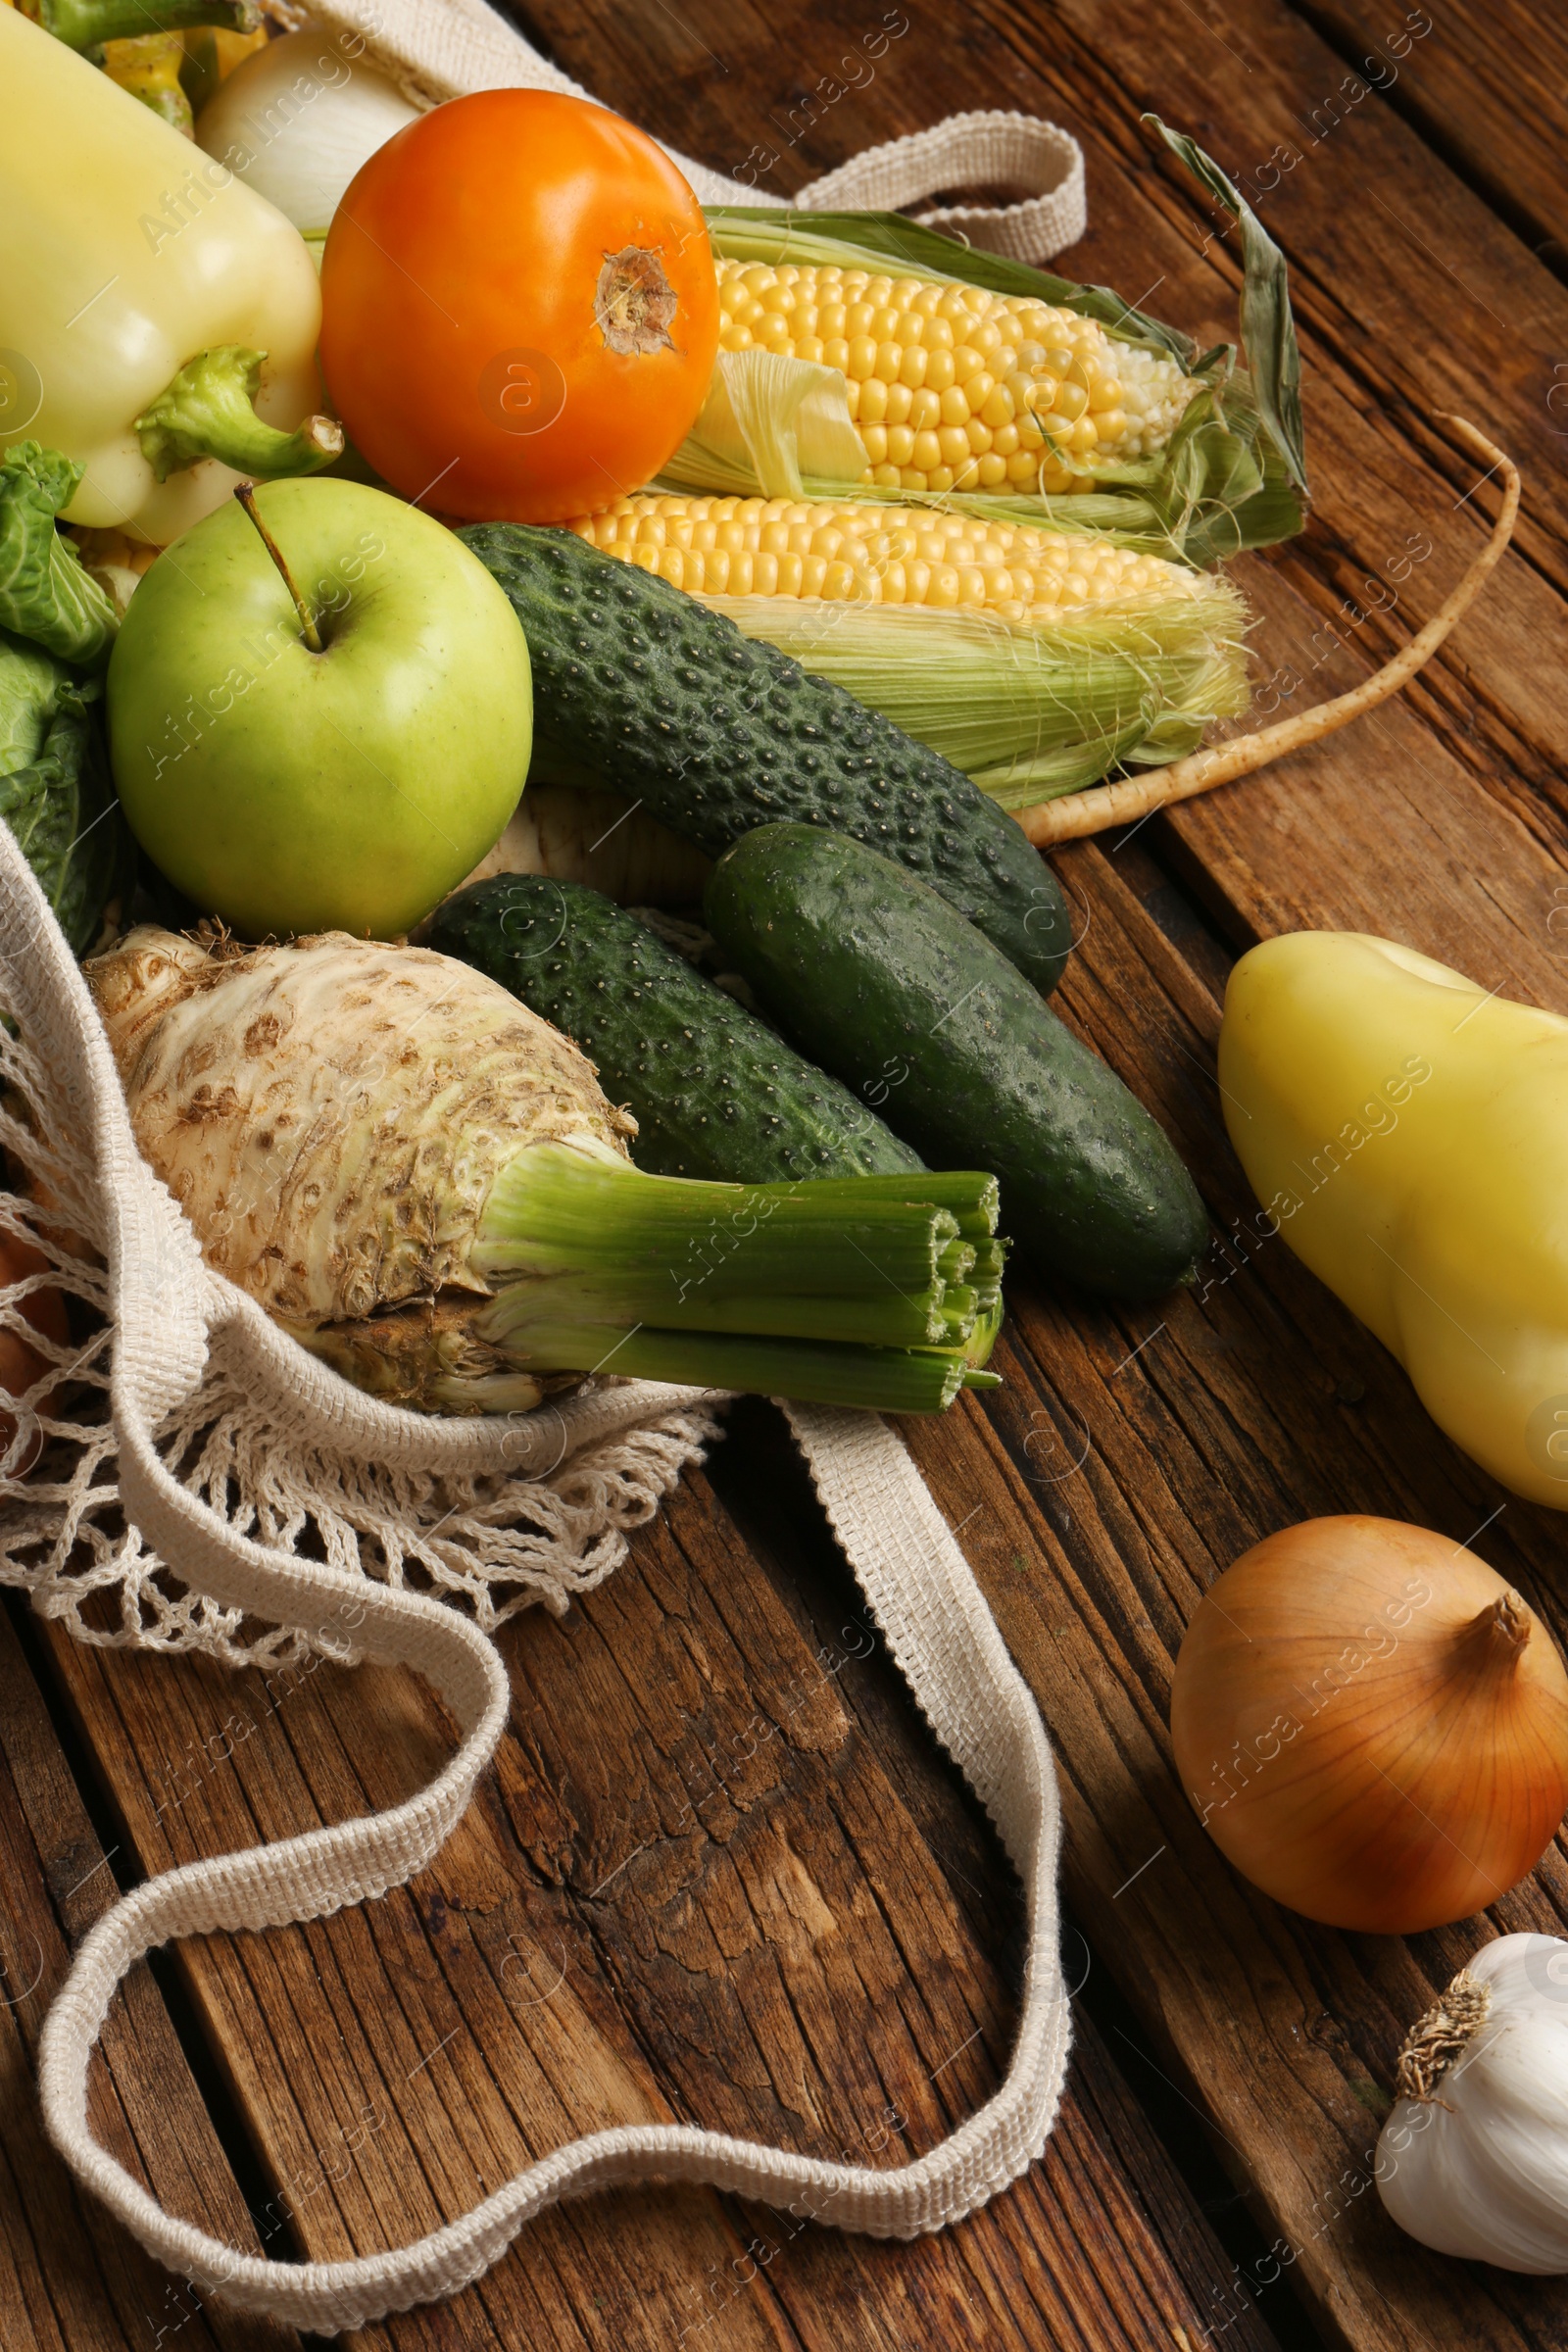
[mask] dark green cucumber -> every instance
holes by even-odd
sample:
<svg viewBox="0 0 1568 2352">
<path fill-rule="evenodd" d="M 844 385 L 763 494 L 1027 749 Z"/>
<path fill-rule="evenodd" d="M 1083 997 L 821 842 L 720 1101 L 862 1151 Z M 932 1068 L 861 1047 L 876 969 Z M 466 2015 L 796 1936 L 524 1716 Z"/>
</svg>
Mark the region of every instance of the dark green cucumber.
<svg viewBox="0 0 1568 2352">
<path fill-rule="evenodd" d="M 643 1169 L 665 1175 L 764 1184 L 798 1178 L 920 1171 L 924 1163 L 862 1102 L 792 1051 L 777 1034 L 690 965 L 636 917 L 585 886 L 515 874 L 473 885 L 446 903 L 433 920 L 430 946 L 479 968 L 575 1042 L 597 1066 L 604 1090 L 638 1119 L 634 1158 Z"/>
<path fill-rule="evenodd" d="M 1103 1295 L 1154 1297 L 1189 1273 L 1207 1243 L 1206 1213 L 1189 1175 L 1164 1134 L 1113 1072 L 1061 1024 L 999 951 L 917 879 L 852 840 L 801 825 L 772 825 L 752 833 L 723 856 L 710 878 L 705 905 L 709 928 L 787 1033 L 849 1085 L 861 1088 L 872 1072 L 888 1090 L 883 1115 L 934 1167 L 988 1166 L 1002 1182 L 1004 1217 L 1015 1245 L 1046 1268 Z"/>
<path fill-rule="evenodd" d="M 501 523 L 469 526 L 459 534 L 498 579 L 523 625 L 533 668 L 535 739 L 540 762 L 615 789 L 715 858 L 756 826 L 781 819 L 833 828 L 884 853 L 927 882 L 976 924 L 1044 994 L 1056 983 L 1071 945 L 1067 911 L 1052 872 L 1013 820 L 959 771 L 831 682 L 808 674 L 774 646 L 745 638 L 735 625 L 662 580 L 596 550 L 570 532 Z"/>
</svg>

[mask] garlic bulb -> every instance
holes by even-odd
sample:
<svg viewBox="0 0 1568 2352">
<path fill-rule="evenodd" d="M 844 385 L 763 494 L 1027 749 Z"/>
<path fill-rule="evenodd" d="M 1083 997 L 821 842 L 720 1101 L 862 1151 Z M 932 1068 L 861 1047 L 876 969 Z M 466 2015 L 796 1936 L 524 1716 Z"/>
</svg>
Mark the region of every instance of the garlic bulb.
<svg viewBox="0 0 1568 2352">
<path fill-rule="evenodd" d="M 195 126 L 196 141 L 304 230 L 325 229 L 351 180 L 370 155 L 418 116 L 390 79 L 365 62 L 361 36 L 305 29 L 277 39 L 240 65 L 203 109 Z"/>
<path fill-rule="evenodd" d="M 1375 2171 L 1383 2203 L 1401 2230 L 1439 2251 L 1533 2275 L 1568 2273 L 1568 1942 L 1542 1935 L 1514 1934 L 1485 1945 L 1412 2030 L 1400 2051 L 1396 2103 L 1380 2135 Z"/>
</svg>

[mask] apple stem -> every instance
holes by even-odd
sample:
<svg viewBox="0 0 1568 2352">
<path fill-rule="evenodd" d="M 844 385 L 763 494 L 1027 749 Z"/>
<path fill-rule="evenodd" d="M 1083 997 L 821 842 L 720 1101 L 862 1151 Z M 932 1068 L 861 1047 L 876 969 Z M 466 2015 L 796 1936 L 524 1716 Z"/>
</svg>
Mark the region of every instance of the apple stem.
<svg viewBox="0 0 1568 2352">
<path fill-rule="evenodd" d="M 316 621 L 295 583 L 281 551 L 260 515 L 252 485 L 242 483 L 236 488 L 234 495 L 258 532 L 290 594 L 300 619 L 304 640 L 311 653 L 321 654 L 323 646 Z"/>
</svg>

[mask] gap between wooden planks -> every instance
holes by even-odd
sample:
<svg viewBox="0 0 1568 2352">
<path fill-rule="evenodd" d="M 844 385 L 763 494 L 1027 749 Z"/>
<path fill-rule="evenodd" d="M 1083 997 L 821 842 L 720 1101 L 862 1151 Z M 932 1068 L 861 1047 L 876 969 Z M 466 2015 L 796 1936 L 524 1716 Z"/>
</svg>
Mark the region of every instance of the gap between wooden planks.
<svg viewBox="0 0 1568 2352">
<path fill-rule="evenodd" d="M 0 1939 L 0 2337 L 6 2352 L 149 2352 L 177 2337 L 181 2352 L 286 2352 L 300 2341 L 292 2331 L 231 2312 L 206 2311 L 182 2281 L 173 2280 L 78 2190 L 45 2139 L 32 2077 L 43 2015 L 66 1974 L 70 1948 L 109 1906 L 117 1891 L 115 1876 L 95 1835 L 8 1616 L 0 1611 L 0 1882 L 6 1893 Z M 108 2023 L 89 2093 L 94 2130 L 123 2164 L 166 2200 L 198 2204 L 236 2244 L 254 2251 L 257 2234 L 146 1965 L 133 1971 Z"/>
<path fill-rule="evenodd" d="M 796 1512 L 813 1532 L 816 1556 L 787 1545 L 770 1510 L 769 1574 L 700 1477 L 637 1542 L 633 1560 L 559 1624 L 537 1610 L 506 1631 L 517 1703 L 496 1775 L 433 1871 L 384 1902 L 299 1930 L 181 1946 L 179 1964 L 303 2244 L 318 2257 L 377 2245 L 463 2209 L 523 2160 L 578 2131 L 636 2116 L 692 2115 L 712 2126 L 891 2162 L 931 2143 L 995 2082 L 1012 2024 L 1011 1993 L 988 1944 L 1017 1928 L 1016 1902 L 979 1817 L 939 1764 L 867 1629 L 796 1469 Z M 1196 2345 L 1231 2270 L 1086 2027 L 1073 2089 L 1043 2166 L 960 2230 L 906 2246 L 850 2238 L 688 2191 L 590 2198 L 543 2218 L 496 2271 L 449 2308 L 395 2318 L 366 2339 L 399 2347 L 467 2344 L 895 2345 Z M 92 1652 L 55 1637 L 58 1667 L 146 1868 L 386 1801 L 434 1763 L 451 1736 L 413 1679 L 365 1668 L 271 1683 L 186 1661 Z M 1270 2331 L 1250 2318 L 1236 2340 L 1267 2352 Z"/>
<path fill-rule="evenodd" d="M 1562 286 L 1388 107 L 1372 102 L 1332 121 L 1320 110 L 1343 81 L 1342 61 L 1294 11 L 1262 0 L 1174 14 L 1072 0 L 1053 9 L 983 0 L 962 19 L 917 7 L 874 83 L 826 114 L 803 149 L 779 141 L 783 186 L 953 106 L 1015 103 L 1073 122 L 1089 149 L 1093 235 L 1066 263 L 1201 332 L 1231 332 L 1237 268 L 1168 165 L 1152 170 L 1136 115 L 1153 104 L 1246 174 L 1294 144 L 1302 154 L 1261 209 L 1292 260 L 1305 353 L 1308 443 L 1320 498 L 1306 540 L 1244 569 L 1265 614 L 1265 673 L 1284 694 L 1327 694 L 1425 615 L 1456 571 L 1476 482 L 1436 450 L 1424 417 L 1440 405 L 1481 416 L 1527 470 L 1520 553 L 1409 703 L 1286 768 L 1160 821 L 1155 840 L 1236 943 L 1301 921 L 1385 929 L 1527 995 L 1561 1004 L 1562 808 L 1565 515 L 1555 391 L 1568 326 Z M 958 1525 L 974 1511 L 979 1426 L 1012 1427 L 1008 1510 L 996 1498 L 992 1592 L 1059 1733 L 1082 1809 L 1068 1884 L 1216 2114 L 1238 2175 L 1286 2226 L 1284 2252 L 1328 2320 L 1356 2343 L 1527 2342 L 1562 2327 L 1561 2289 L 1437 2263 L 1396 2236 L 1368 2196 L 1364 2166 L 1399 2031 L 1484 1928 L 1371 1950 L 1294 1927 L 1220 1874 L 1171 1786 L 1162 1726 L 1169 1657 L 1201 1585 L 1255 1536 L 1312 1509 L 1394 1508 L 1468 1537 L 1501 1500 L 1423 1421 L 1398 1372 L 1287 1259 L 1220 1250 L 1208 1299 L 1185 1301 L 1158 1339 L 1025 1299 L 1013 1325 L 1028 1385 L 959 1422 L 910 1433 Z M 1213 1200 L 1240 1217 L 1250 1208 L 1203 1086 L 1216 1010 L 1134 922 L 1106 849 L 1061 859 L 1102 924 L 1064 992 L 1090 1033 L 1203 1156 Z M 710 61 L 663 84 L 646 67 L 662 36 L 650 16 L 620 42 L 602 11 L 576 36 L 563 7 L 528 10 L 563 59 L 612 103 L 666 110 L 657 124 L 715 162 L 769 129 L 833 63 L 838 12 L 799 11 L 773 104 L 756 98 L 766 34 L 757 14 L 698 7 L 680 21 Z M 1065 1447 L 1099 1437 L 1098 1471 L 1084 1470 L 1073 1569 L 1096 1599 L 1064 1686 L 1054 1597 L 1031 1616 L 1002 1562 L 1031 1556 L 1040 1429 Z M 1512 1504 L 1489 1546 L 1564 1630 L 1542 1578 L 1559 1523 Z M 1448 88 L 1493 28 L 1489 11 L 1444 10 L 1419 70 Z M 1562 1872 L 1556 1855 L 1495 1923 L 1556 1925 Z M 1134 1609 L 1161 1638 L 1123 1648 L 1110 1630 Z"/>
<path fill-rule="evenodd" d="M 1241 939 L 1288 920 L 1359 920 L 1400 931 L 1479 971 L 1489 958 L 1519 975 L 1519 986 L 1563 1000 L 1545 926 L 1556 886 L 1551 827 L 1535 804 L 1531 763 L 1548 769 L 1558 743 L 1546 681 L 1562 619 L 1541 584 L 1552 585 L 1553 549 L 1546 534 L 1561 529 L 1548 483 L 1534 512 L 1542 544 L 1524 547 L 1526 564 L 1494 628 L 1476 640 L 1487 658 L 1482 663 L 1467 637 L 1432 684 L 1432 709 L 1443 716 L 1462 715 L 1478 732 L 1454 751 L 1426 730 L 1393 721 L 1392 751 L 1349 764 L 1347 746 L 1319 755 L 1309 774 L 1259 780 L 1208 807 L 1182 812 L 1167 834 L 1232 936 Z M 1054 1378 L 1030 1390 L 1059 1416 L 1087 1397 L 1105 1392 L 1103 1442 L 1118 1469 L 1106 1489 L 1105 1510 L 1115 1527 L 1079 1570 L 1092 1595 L 1126 1596 L 1122 1544 L 1136 1559 L 1143 1548 L 1176 1585 L 1132 1592 L 1163 1634 L 1175 1635 L 1200 1582 L 1256 1529 L 1307 1507 L 1343 1507 L 1346 1486 L 1398 1497 L 1412 1517 L 1485 1504 L 1486 1497 L 1409 1414 L 1388 1363 L 1288 1265 L 1267 1262 L 1236 1272 L 1203 1302 L 1202 1328 L 1219 1334 L 1209 1343 L 1197 1330 L 1176 1344 L 1191 1349 L 1177 1370 L 1147 1348 L 1127 1370 L 1089 1359 L 1070 1400 L 1062 1396 L 1060 1368 L 1098 1337 L 1087 1315 L 1062 1316 L 1024 1301 L 1018 1322 L 1023 1350 L 1048 1350 Z M 1311 2277 L 1321 2304 L 1356 2342 L 1425 2341 L 1404 2331 L 1424 2317 L 1395 2280 L 1360 2244 L 1360 2235 L 1376 2236 L 1378 2220 L 1370 2205 L 1352 2199 L 1344 2220 L 1328 2221 L 1306 2155 L 1321 2144 L 1365 2147 L 1365 2131 L 1346 2095 L 1375 2122 L 1376 2087 L 1387 2079 L 1388 2038 L 1422 1984 L 1442 1981 L 1453 1950 L 1468 1948 L 1464 1936 L 1422 1940 L 1432 1949 L 1350 1952 L 1342 1939 L 1298 1938 L 1267 1906 L 1257 1907 L 1221 1878 L 1204 1912 L 1265 1975 L 1265 1999 L 1253 1988 L 1238 2010 L 1214 2009 L 1211 1984 L 1198 1966 L 1193 1994 L 1200 2016 L 1214 2015 L 1221 2030 L 1212 2045 L 1194 2039 L 1162 1975 L 1160 1941 L 1142 1924 L 1118 1963 L 1177 2050 L 1183 2046 L 1196 2082 L 1238 2126 L 1235 2162 L 1279 2213 L 1298 2215 L 1304 2237 L 1295 2267 Z M 1388 279 L 1376 278 L 1377 337 L 1372 348 L 1349 348 L 1358 312 L 1372 308 L 1377 237 L 1388 238 L 1367 205 L 1347 209 L 1338 220 L 1321 195 L 1317 214 L 1294 185 L 1277 210 L 1283 220 L 1298 206 L 1293 235 L 1304 252 L 1324 257 L 1320 272 L 1298 271 L 1317 344 L 1307 358 L 1338 406 L 1308 407 L 1314 451 L 1323 432 L 1333 468 L 1319 465 L 1322 526 L 1333 531 L 1339 551 L 1382 576 L 1390 557 L 1382 526 L 1403 507 L 1384 487 L 1368 502 L 1354 467 L 1376 451 L 1397 476 L 1400 430 L 1414 430 L 1414 408 L 1458 375 L 1473 400 L 1501 384 L 1504 398 L 1543 388 L 1535 374 L 1554 315 L 1515 259 L 1486 246 L 1481 259 L 1508 263 L 1482 280 L 1510 323 L 1522 318 L 1521 342 L 1489 349 L 1449 332 L 1433 362 L 1431 323 L 1439 296 L 1455 305 L 1451 272 L 1421 262 L 1409 240 L 1381 249 Z M 1086 92 L 1109 84 L 1102 120 L 1109 127 L 1090 151 L 1103 166 L 1130 131 L 1129 115 L 1154 95 L 1174 118 L 1180 101 L 1230 120 L 1233 158 L 1243 124 L 1279 128 L 1289 111 L 1288 97 L 1309 95 L 1328 53 L 1292 35 L 1289 11 L 1230 7 L 1220 45 L 1240 35 L 1245 64 L 1233 69 L 1206 52 L 1202 70 L 1149 24 L 1143 10 L 1011 11 L 1007 32 L 1030 50 L 1029 63 L 1014 61 L 1019 103 L 1039 105 L 1043 87 L 1066 92 L 1081 122 Z M 1164 1802 L 1158 1711 L 1150 1712 L 1148 1690 L 1160 1693 L 1159 1657 L 1135 1643 L 1119 1648 L 1097 1598 L 1084 1679 L 1111 1715 L 1116 1734 L 1103 1758 L 1090 1745 L 1095 1770 L 1074 1755 L 1070 1770 L 1093 1781 L 1102 1801 L 1100 1762 L 1125 1801 L 1112 1826 L 1143 1827 L 1139 1806 Z M 1204 1135 L 1204 1121 L 1193 1108 L 1202 1092 L 1175 1054 L 1170 1070 L 1129 1062 L 1126 1033 L 1140 959 L 1160 969 L 1156 938 L 1143 939 L 1135 913 L 1111 892 L 1113 910 L 1135 945 L 1123 967 L 1102 930 L 1100 949 L 1082 957 L 1081 993 L 1098 1042 L 1153 1090 L 1185 1137 Z M 1496 2307 L 1469 2306 L 1459 2283 L 1476 2276 L 1433 2263 L 1429 2271 L 1443 2281 L 1441 2341 L 1457 2320 L 1479 2343 L 1525 2342 L 1555 2324 L 1548 2290 L 1500 2282 Z M 1417 237 L 1425 220 L 1420 204 L 1443 184 L 1421 163 L 1419 145 L 1399 147 L 1380 117 L 1365 111 L 1335 136 L 1370 177 L 1393 171 L 1415 195 Z M 952 18 L 916 18 L 914 31 L 943 42 L 944 81 L 969 79 L 987 94 L 962 99 L 944 86 L 942 104 L 995 103 L 999 74 L 1007 62 L 998 33 L 986 48 L 978 18 L 956 42 Z M 1286 1376 L 1280 1365 L 1298 1350 L 1314 1366 L 1358 1362 L 1368 1372 L 1369 1406 L 1325 1410 L 1324 1393 L 1300 1370 Z M 1200 1051 L 1201 1024 L 1189 974 L 1179 982 L 1166 970 L 1171 996 L 1152 1037 Z M 1515 1506 L 1504 1523 L 1528 1573 L 1546 1562 L 1553 1524 Z M 1272 564 L 1287 588 L 1298 576 L 1309 599 L 1325 573 L 1310 545 Z M 1101 1891 L 1100 1904 L 1157 1903 L 1158 1864 L 1152 1862 L 1124 1893 Z M 1478 236 L 1474 212 L 1443 190 L 1443 235 Z M 559 38 L 557 51 L 608 97 L 605 48 L 575 58 Z M 1241 1378 L 1216 1380 L 1210 1392 L 1197 1376 L 1197 1358 L 1209 1345 L 1227 1374 L 1226 1357 L 1241 1356 Z M 1160 212 L 1140 194 L 1129 202 L 1127 225 L 1158 244 Z M 1200 276 L 1214 313 L 1226 308 L 1214 264 L 1186 265 L 1170 250 L 1165 256 Z M 1516 806 L 1536 829 L 1536 841 L 1489 812 L 1487 795 Z M 1105 1726 L 1080 1690 L 1071 1725 L 1085 1739 Z M 1527 466 L 1552 455 L 1539 426 L 1513 443 Z M 1266 589 L 1272 632 L 1290 622 L 1289 597 L 1270 580 Z M 982 1416 L 972 1415 L 963 1465 L 965 1478 L 977 1476 Z M 1277 2033 L 1283 2058 L 1248 2045 L 1236 2019 L 1247 2018 L 1260 2045 Z M 1168 198 L 1167 238 L 1180 245 L 1187 222 Z M 1397 841 L 1386 819 L 1385 792 L 1396 794 L 1403 832 Z M 1314 661 L 1310 629 L 1291 640 L 1298 660 Z M 1278 2076 L 1282 2065 L 1293 2083 L 1299 2065 L 1306 2082 L 1288 2098 Z M 1519 620 L 1529 627 L 1532 659 L 1517 662 Z M 1084 875 L 1085 901 L 1098 906 L 1104 888 Z M 1106 220 L 1102 172 L 1094 182 L 1098 219 Z M 1210 1117 L 1207 1149 L 1220 1168 L 1222 1151 Z M 717 42 L 731 28 L 694 13 Z M 1131 1407 L 1112 1383 L 1140 1382 Z M 1018 1444 L 1022 1461 L 1035 1463 L 1040 1451 L 1027 1451 L 1028 1422 Z M 1199 1871 L 1211 1860 L 1205 1847 L 1183 1864 Z M 1394 407 L 1393 428 L 1374 416 L 1384 400 Z M 622 103 L 647 104 L 647 89 L 625 92 Z M 1159 307 L 1187 321 L 1177 300 L 1162 298 Z M 1042 83 L 1036 63 L 1051 57 L 1051 83 Z M 890 67 L 877 103 L 886 105 L 894 77 Z M 1353 669 L 1360 644 L 1352 642 L 1342 657 Z M 1125 1913 L 1106 1914 L 1120 1940 Z M 1461 654 L 1484 690 L 1477 701 Z M 1097 994 L 1093 974 L 1102 967 L 1109 982 Z M 1238 1189 L 1227 1197 L 1239 1211 L 1249 1204 Z M 911 120 L 929 119 L 930 102 L 915 107 Z M 1295 2050 L 1295 2037 L 1311 2043 L 1311 2058 Z M 888 128 L 907 127 L 895 105 Z M 1030 36 L 1030 26 L 1055 36 L 1055 44 Z M 1290 1475 L 1265 1474 L 1283 1456 Z M 591 19 L 575 36 L 588 49 Z M 1548 1900 L 1530 1916 L 1556 1915 Z M 1223 1979 L 1222 1952 L 1207 1956 Z M 1331 502 L 1343 483 L 1343 515 Z M 1352 2249 L 1344 2263 L 1335 2254 L 1342 2243 Z M 1025 1474 L 1013 1463 L 1021 1500 Z M 1131 1847 L 1112 1860 L 1139 1860 Z M 848 144 L 867 135 L 857 125 Z M 1269 2094 L 1284 2098 L 1276 2114 Z"/>
</svg>

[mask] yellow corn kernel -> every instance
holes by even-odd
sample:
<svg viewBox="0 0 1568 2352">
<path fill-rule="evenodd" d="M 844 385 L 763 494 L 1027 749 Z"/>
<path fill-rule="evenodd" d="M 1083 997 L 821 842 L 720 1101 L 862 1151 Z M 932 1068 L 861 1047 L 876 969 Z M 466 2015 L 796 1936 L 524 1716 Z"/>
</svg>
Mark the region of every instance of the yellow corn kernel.
<svg viewBox="0 0 1568 2352">
<path fill-rule="evenodd" d="M 981 523 L 959 514 L 843 502 L 813 503 L 729 496 L 710 499 L 645 493 L 568 527 L 615 559 L 654 572 L 686 593 L 713 596 L 760 595 L 880 602 L 990 611 L 1019 620 L 1133 596 L 1194 592 L 1193 574 L 1158 561 L 1087 540 L 1003 523 Z M 940 491 L 1022 478 L 992 452 L 976 456 L 967 440 L 963 457 L 922 466 L 897 464 L 898 451 L 915 439 L 907 426 L 866 428 L 886 436 L 888 451 L 875 469 L 882 487 Z M 973 417 L 967 428 L 941 428 L 959 437 L 987 430 Z"/>
<path fill-rule="evenodd" d="M 1174 362 L 1113 342 L 1096 321 L 1032 297 L 997 296 L 979 288 L 806 265 L 765 266 L 719 263 L 720 343 L 733 352 L 760 346 L 836 368 L 854 380 L 943 395 L 956 385 L 969 391 L 968 408 L 994 434 L 1017 426 L 1023 446 L 982 453 L 1009 461 L 1033 448 L 1053 485 L 1091 480 L 1096 464 L 1138 459 L 1165 446 L 1194 388 Z M 941 416 L 906 412 L 891 402 L 881 413 L 856 418 L 864 425 L 911 423 L 916 432 L 965 423 L 949 403 Z M 1045 453 L 1030 413 L 1059 420 L 1060 450 Z M 1094 433 L 1066 431 L 1091 417 Z"/>
</svg>

